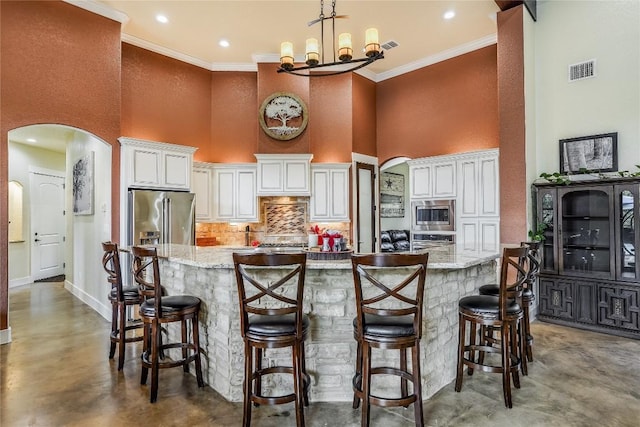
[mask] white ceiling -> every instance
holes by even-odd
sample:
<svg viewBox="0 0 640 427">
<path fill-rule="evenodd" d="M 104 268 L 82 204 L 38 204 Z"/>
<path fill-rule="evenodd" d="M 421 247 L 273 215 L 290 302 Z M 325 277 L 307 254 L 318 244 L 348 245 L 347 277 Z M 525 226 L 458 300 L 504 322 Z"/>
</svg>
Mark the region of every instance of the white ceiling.
<svg viewBox="0 0 640 427">
<path fill-rule="evenodd" d="M 122 28 L 123 40 L 213 70 L 255 69 L 255 62 L 279 61 L 280 42 L 292 41 L 297 58 L 303 59 L 305 40 L 310 37 L 320 38 L 320 24 L 309 27 L 307 23 L 319 17 L 320 11 L 320 0 L 260 1 L 220 1 L 214 0 L 192 1 L 131 1 L 103 0 L 97 3 L 125 15 Z M 364 45 L 364 33 L 368 27 L 378 28 L 381 43 L 393 40 L 400 45 L 385 53 L 385 58 L 367 67 L 368 77 L 378 81 L 386 73 L 403 71 L 409 64 L 432 63 L 446 55 L 450 56 L 495 42 L 496 26 L 496 13 L 499 9 L 494 0 L 454 0 L 386 1 L 342 0 L 336 2 L 336 13 L 349 18 L 336 20 L 336 33 L 349 32 L 353 35 L 354 57 L 362 57 L 357 53 Z M 325 43 L 331 44 L 330 20 L 325 23 Z M 156 14 L 164 14 L 170 21 L 164 25 L 155 20 Z M 331 0 L 324 0 L 324 14 L 331 15 Z M 445 20 L 442 15 L 450 9 L 457 14 L 452 20 Z M 222 38 L 230 41 L 230 47 L 224 48 L 217 44 Z M 324 54 L 328 57 L 331 49 L 326 49 Z"/>
<path fill-rule="evenodd" d="M 309 27 L 307 23 L 320 15 L 320 0 L 259 1 L 230 1 L 208 0 L 191 1 L 151 0 L 122 1 L 112 0 L 66 0 L 67 2 L 122 22 L 122 40 L 211 70 L 256 70 L 256 62 L 278 62 L 281 41 L 293 41 L 296 58 L 302 58 L 305 39 L 311 37 L 320 38 L 320 24 Z M 380 35 L 380 42 L 395 41 L 399 46 L 385 52 L 385 59 L 376 62 L 362 70 L 362 74 L 376 82 L 494 43 L 496 36 L 496 14 L 499 9 L 494 0 L 444 0 L 384 1 L 341 0 L 336 3 L 336 13 L 349 18 L 336 20 L 336 33 L 351 32 L 354 46 L 354 57 L 359 57 L 356 47 L 364 45 L 364 31 L 370 27 L 376 27 Z M 67 140 L 73 136 L 73 129 L 57 126 L 42 126 L 38 125 L 12 131 L 9 136 L 11 141 L 39 146 L 53 151 L 64 152 Z M 161 25 L 155 18 L 158 13 L 164 14 L 170 22 Z M 330 44 L 330 20 L 325 26 L 325 42 Z M 442 15 L 451 9 L 456 15 L 452 20 L 445 20 Z M 325 15 L 331 14 L 331 0 L 325 0 Z M 224 48 L 217 44 L 223 38 L 230 42 L 230 47 Z M 28 143 L 27 138 L 35 138 L 37 143 Z M 325 53 L 329 63 L 330 48 Z"/>
</svg>

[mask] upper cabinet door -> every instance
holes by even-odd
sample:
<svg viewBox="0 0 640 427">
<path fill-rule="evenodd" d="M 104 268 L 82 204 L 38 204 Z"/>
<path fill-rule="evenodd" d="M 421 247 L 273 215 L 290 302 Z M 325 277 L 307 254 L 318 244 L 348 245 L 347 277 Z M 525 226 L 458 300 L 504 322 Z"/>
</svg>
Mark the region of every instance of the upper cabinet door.
<svg viewBox="0 0 640 427">
<path fill-rule="evenodd" d="M 143 147 L 138 148 L 134 147 L 131 151 L 131 172 L 132 180 L 131 184 L 139 186 L 160 186 L 162 181 L 161 179 L 162 155 L 162 151 L 160 150 Z"/>
<path fill-rule="evenodd" d="M 478 159 L 478 185 L 480 197 L 478 206 L 479 210 L 478 214 L 482 217 L 495 217 L 499 216 L 499 178 L 498 156 L 482 157 Z"/>
<path fill-rule="evenodd" d="M 196 220 L 204 222 L 212 220 L 212 205 L 211 201 L 212 189 L 212 172 L 211 165 L 208 166 L 203 163 L 194 163 L 192 178 L 192 190 L 195 194 L 195 199 L 196 203 L 195 208 L 195 214 Z"/>
<path fill-rule="evenodd" d="M 410 163 L 410 190 L 411 198 L 422 199 L 426 198 L 443 199 L 448 199 L 455 198 L 456 194 L 456 164 L 455 160 L 450 160 L 444 161 L 438 157 L 438 160 L 420 160 L 414 164 Z"/>
<path fill-rule="evenodd" d="M 432 168 L 433 172 L 433 198 L 454 198 L 456 195 L 456 161 L 448 161 L 446 162 L 441 162 L 433 164 Z"/>
<path fill-rule="evenodd" d="M 343 164 L 315 164 L 311 166 L 312 188 L 310 206 L 310 220 L 319 222 L 338 221 L 349 221 L 349 172 L 350 164 L 345 163 Z"/>
<path fill-rule="evenodd" d="M 121 154 L 121 186 L 125 192 L 129 188 L 147 188 L 173 190 L 183 190 L 190 191 L 191 183 L 194 147 L 148 141 L 122 137 L 118 139 L 122 147 Z"/>
<path fill-rule="evenodd" d="M 192 168 L 192 156 L 184 153 L 165 151 L 163 154 L 163 179 L 162 186 L 169 188 L 190 190 L 190 179 Z"/>
<path fill-rule="evenodd" d="M 410 168 L 410 189 L 412 198 L 429 198 L 433 196 L 432 187 L 432 169 L 431 165 L 422 165 Z"/>
<path fill-rule="evenodd" d="M 310 183 L 310 163 L 313 156 L 310 154 L 290 154 L 286 155 L 274 154 L 256 154 L 258 172 L 257 179 L 257 193 L 261 196 L 311 196 Z"/>
<path fill-rule="evenodd" d="M 258 203 L 256 191 L 256 166 L 252 164 L 217 164 L 213 169 L 213 195 L 212 199 L 213 213 L 212 221 L 216 222 L 259 222 Z"/>
</svg>

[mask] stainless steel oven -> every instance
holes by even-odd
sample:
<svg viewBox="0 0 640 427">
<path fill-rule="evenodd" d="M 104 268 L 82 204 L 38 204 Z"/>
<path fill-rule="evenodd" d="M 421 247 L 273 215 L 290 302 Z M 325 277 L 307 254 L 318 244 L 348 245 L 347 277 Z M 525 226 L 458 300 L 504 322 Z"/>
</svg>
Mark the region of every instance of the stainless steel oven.
<svg viewBox="0 0 640 427">
<path fill-rule="evenodd" d="M 423 200 L 419 201 L 412 201 L 411 206 L 412 230 L 437 231 L 455 231 L 455 200 Z"/>
</svg>

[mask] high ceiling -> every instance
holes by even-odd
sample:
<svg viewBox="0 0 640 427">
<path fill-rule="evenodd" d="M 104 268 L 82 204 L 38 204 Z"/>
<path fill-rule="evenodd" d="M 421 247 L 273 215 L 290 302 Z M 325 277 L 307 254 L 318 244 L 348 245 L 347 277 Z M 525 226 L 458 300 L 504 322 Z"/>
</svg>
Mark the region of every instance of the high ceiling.
<svg viewBox="0 0 640 427">
<path fill-rule="evenodd" d="M 320 0 L 260 1 L 155 1 L 151 0 L 131 1 L 101 0 L 102 4 L 129 17 L 122 26 L 123 40 L 145 47 L 167 49 L 166 54 L 177 53 L 180 58 L 212 70 L 246 69 L 265 59 L 278 62 L 281 41 L 292 41 L 297 58 L 303 58 L 305 40 L 310 37 L 320 38 L 320 24 L 309 27 L 307 23 L 319 17 L 320 11 Z M 348 15 L 348 19 L 336 19 L 336 33 L 349 32 L 353 35 L 354 57 L 364 56 L 357 53 L 364 45 L 364 33 L 368 27 L 377 27 L 381 42 L 394 41 L 400 45 L 384 53 L 386 58 L 367 67 L 374 80 L 390 72 L 399 72 L 410 64 L 428 61 L 432 62 L 445 56 L 459 54 L 461 49 L 477 48 L 495 41 L 497 3 L 493 0 L 465 0 L 381 1 L 341 0 L 336 3 L 337 15 Z M 331 15 L 331 0 L 324 0 L 324 14 Z M 330 44 L 330 26 L 325 25 L 325 43 Z M 155 20 L 158 14 L 166 15 L 168 22 L 163 24 Z M 225 49 L 218 44 L 221 39 L 227 39 L 231 45 Z M 454 11 L 456 16 L 448 20 L 442 16 L 448 11 Z M 331 48 L 324 51 L 328 57 Z"/>
<path fill-rule="evenodd" d="M 320 15 L 320 0 L 258 1 L 180 0 L 127 0 L 65 0 L 71 3 L 122 22 L 122 40 L 211 70 L 256 70 L 256 62 L 278 62 L 281 41 L 293 41 L 296 58 L 302 61 L 305 39 L 311 37 L 320 38 L 319 24 L 310 27 L 306 24 Z M 399 46 L 385 52 L 385 59 L 378 61 L 363 69 L 363 75 L 377 81 L 494 43 L 496 35 L 496 14 L 499 9 L 494 0 L 440 0 L 387 1 L 341 0 L 336 3 L 336 13 L 349 18 L 336 20 L 336 33 L 352 32 L 355 57 L 360 57 L 356 49 L 364 44 L 364 33 L 367 28 L 376 26 L 380 35 L 380 42 L 395 41 Z M 11 132 L 11 141 L 29 144 L 28 138 L 36 138 L 38 146 L 63 153 L 66 142 L 75 131 L 68 128 L 52 126 L 34 126 Z M 325 0 L 324 14 L 331 14 L 331 0 Z M 158 14 L 166 15 L 168 22 L 164 25 L 155 19 Z M 330 43 L 330 26 L 325 26 L 325 42 Z M 226 49 L 219 45 L 220 39 L 227 39 L 231 45 Z M 454 11 L 456 16 L 448 20 L 442 16 L 448 11 Z M 326 56 L 332 55 L 327 47 Z"/>
</svg>

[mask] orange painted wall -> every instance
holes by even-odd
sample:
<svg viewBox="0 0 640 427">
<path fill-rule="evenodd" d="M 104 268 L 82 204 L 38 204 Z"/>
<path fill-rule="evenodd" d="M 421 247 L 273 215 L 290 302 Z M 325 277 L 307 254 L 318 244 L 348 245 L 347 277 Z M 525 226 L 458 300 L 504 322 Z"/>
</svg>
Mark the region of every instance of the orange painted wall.
<svg viewBox="0 0 640 427">
<path fill-rule="evenodd" d="M 197 147 L 207 154 L 210 146 L 211 110 L 211 72 L 206 70 L 123 42 L 122 49 L 122 136 Z M 197 150 L 195 156 L 198 160 L 202 155 Z"/>
<path fill-rule="evenodd" d="M 356 153 L 372 156 L 377 156 L 376 141 L 377 134 L 376 131 L 376 83 L 357 74 L 353 74 L 352 91 L 353 124 L 352 137 L 352 151 Z"/>
<path fill-rule="evenodd" d="M 496 44 L 378 83 L 377 87 L 377 153 L 381 164 L 393 157 L 403 156 L 414 158 L 464 152 L 498 147 L 499 141 Z"/>
<path fill-rule="evenodd" d="M 314 154 L 313 162 L 351 162 L 351 156 L 353 119 L 352 114 L 352 78 L 348 73 L 329 77 L 308 79 L 310 86 L 310 117 L 308 126 L 310 135 L 310 152 Z"/>
<path fill-rule="evenodd" d="M 196 159 L 209 162 L 256 162 L 254 155 L 257 151 L 258 132 L 259 130 L 258 121 L 257 78 L 256 72 L 213 72 L 211 78 L 211 144 L 206 151 L 202 150 L 196 151 Z"/>
<path fill-rule="evenodd" d="M 523 5 L 498 13 L 498 73 L 500 133 L 500 170 L 501 244 L 516 244 L 527 239 L 526 221 L 527 215 L 526 204 L 525 125 L 523 16 L 524 10 Z"/>
<path fill-rule="evenodd" d="M 0 60 L 2 64 L 0 78 L 0 223 L 8 224 L 8 198 L 7 191 L 8 169 L 7 135 L 10 130 L 27 125 L 45 123 L 63 124 L 86 130 L 113 145 L 112 220 L 112 236 L 119 236 L 119 146 L 116 138 L 120 136 L 120 23 L 116 22 L 62 2 L 40 1 L 1 1 L 0 6 Z M 7 329 L 8 291 L 7 227 L 0 227 L 0 329 Z"/>
</svg>

